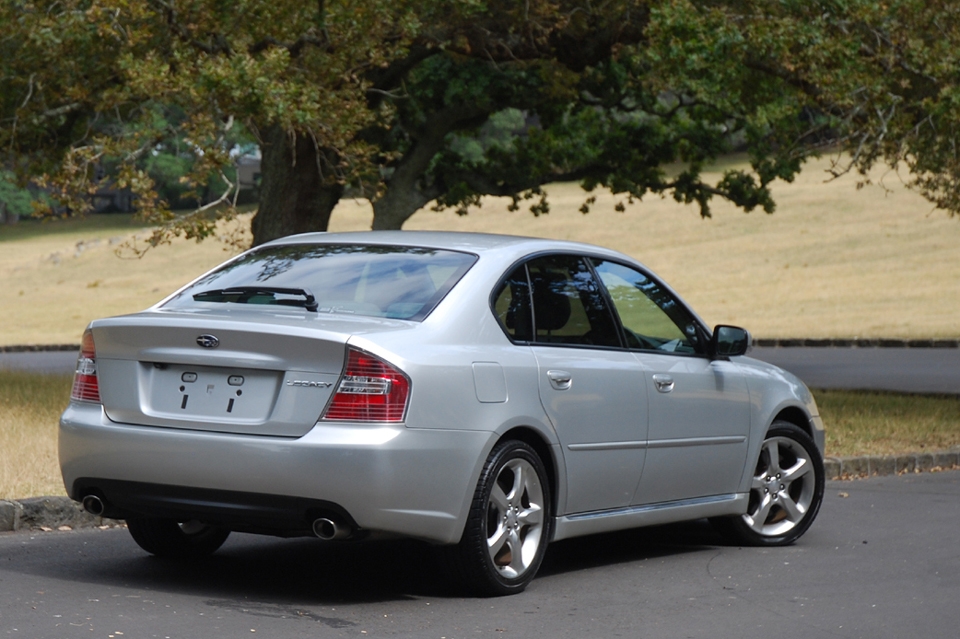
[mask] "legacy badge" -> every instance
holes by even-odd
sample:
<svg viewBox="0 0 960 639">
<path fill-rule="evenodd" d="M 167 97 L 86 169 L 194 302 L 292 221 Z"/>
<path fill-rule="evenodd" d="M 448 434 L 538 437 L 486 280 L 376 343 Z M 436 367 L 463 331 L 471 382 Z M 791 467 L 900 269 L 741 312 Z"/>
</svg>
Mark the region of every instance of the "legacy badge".
<svg viewBox="0 0 960 639">
<path fill-rule="evenodd" d="M 287 386 L 313 388 L 327 388 L 333 385 L 331 384 L 333 383 L 316 381 L 298 380 L 288 380 L 286 383 Z"/>
</svg>

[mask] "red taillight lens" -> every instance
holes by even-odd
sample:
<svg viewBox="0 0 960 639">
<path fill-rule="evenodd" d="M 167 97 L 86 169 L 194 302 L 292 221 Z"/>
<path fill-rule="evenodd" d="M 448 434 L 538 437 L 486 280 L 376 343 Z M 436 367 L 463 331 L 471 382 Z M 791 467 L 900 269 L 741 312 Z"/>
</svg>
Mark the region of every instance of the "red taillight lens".
<svg viewBox="0 0 960 639">
<path fill-rule="evenodd" d="M 346 370 L 339 384 L 333 399 L 322 418 L 326 421 L 398 422 L 403 421 L 411 382 L 402 372 L 376 357 L 350 348 Z"/>
<path fill-rule="evenodd" d="M 101 403 L 97 373 L 96 360 L 96 350 L 91 330 L 87 329 L 83 334 L 80 353 L 77 362 L 76 371 L 71 394 L 72 399 L 77 400 Z"/>
</svg>

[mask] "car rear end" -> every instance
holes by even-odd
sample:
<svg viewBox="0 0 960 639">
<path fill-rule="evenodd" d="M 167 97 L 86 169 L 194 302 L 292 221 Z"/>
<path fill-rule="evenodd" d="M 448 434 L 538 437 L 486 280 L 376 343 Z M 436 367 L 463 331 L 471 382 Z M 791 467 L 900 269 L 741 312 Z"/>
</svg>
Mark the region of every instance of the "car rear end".
<svg viewBox="0 0 960 639">
<path fill-rule="evenodd" d="M 423 338 L 425 318 L 477 259 L 468 253 L 404 247 L 335 245 L 293 242 L 248 253 L 201 278 L 156 307 L 140 314 L 94 321 L 84 335 L 70 405 L 62 416 L 59 442 L 61 466 L 68 494 L 92 511 L 114 518 L 166 518 L 182 522 L 194 520 L 231 529 L 284 536 L 313 534 L 333 538 L 381 531 L 451 544 L 457 540 L 472 469 L 490 444 L 491 434 L 480 430 L 418 429 L 407 424 L 407 410 L 416 382 L 389 351 L 377 348 L 378 337 L 414 342 Z"/>
</svg>

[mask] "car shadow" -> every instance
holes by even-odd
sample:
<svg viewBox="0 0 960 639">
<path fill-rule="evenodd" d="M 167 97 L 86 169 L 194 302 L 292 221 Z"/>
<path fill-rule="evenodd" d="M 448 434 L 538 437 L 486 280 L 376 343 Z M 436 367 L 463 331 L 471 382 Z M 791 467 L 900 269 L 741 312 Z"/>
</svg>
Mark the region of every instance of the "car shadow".
<svg viewBox="0 0 960 639">
<path fill-rule="evenodd" d="M 726 545 L 726 541 L 707 520 L 696 521 L 647 527 L 581 537 L 555 542 L 550 546 L 538 575 L 547 576 L 597 568 L 615 564 L 621 564 L 715 548 Z"/>
<path fill-rule="evenodd" d="M 240 606 L 252 614 L 279 617 L 308 614 L 297 610 L 296 605 L 310 606 L 395 601 L 428 597 L 453 598 L 466 595 L 452 577 L 447 552 L 426 543 L 404 540 L 329 543 L 313 539 L 281 540 L 251 535 L 233 535 L 218 552 L 207 558 L 182 561 L 155 558 L 142 552 L 122 530 L 82 532 L 83 541 L 72 541 L 81 535 L 44 534 L 41 540 L 47 551 L 22 564 L 11 556 L 4 569 L 93 584 L 175 592 L 204 598 L 210 606 L 225 608 Z M 723 542 L 706 522 L 689 522 L 565 540 L 550 545 L 539 575 L 550 576 L 714 548 Z M 63 545 L 81 542 L 84 551 L 79 556 Z M 317 620 L 335 627 L 337 619 Z M 57 558 L 58 553 L 72 556 L 65 561 Z"/>
</svg>

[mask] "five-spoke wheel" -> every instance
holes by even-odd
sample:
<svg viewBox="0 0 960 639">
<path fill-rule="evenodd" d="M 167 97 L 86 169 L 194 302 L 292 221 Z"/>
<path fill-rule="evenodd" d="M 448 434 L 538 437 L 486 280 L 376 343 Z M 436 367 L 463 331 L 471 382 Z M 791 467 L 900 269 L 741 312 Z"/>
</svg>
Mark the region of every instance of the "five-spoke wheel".
<svg viewBox="0 0 960 639">
<path fill-rule="evenodd" d="M 792 543 L 804 533 L 813 521 L 819 509 L 824 489 L 824 473 L 821 455 L 810 437 L 794 424 L 778 421 L 773 424 L 762 444 L 758 461 L 751 484 L 747 512 L 741 516 L 718 520 L 721 528 L 735 537 L 737 541 L 754 545 L 784 545 Z"/>
<path fill-rule="evenodd" d="M 504 595 L 522 591 L 533 578 L 543 559 L 552 525 L 549 484 L 543 463 L 532 447 L 520 441 L 508 440 L 497 445 L 488 458 L 480 477 L 464 533 L 456 552 L 458 563 L 468 588 L 484 595 Z"/>
</svg>

